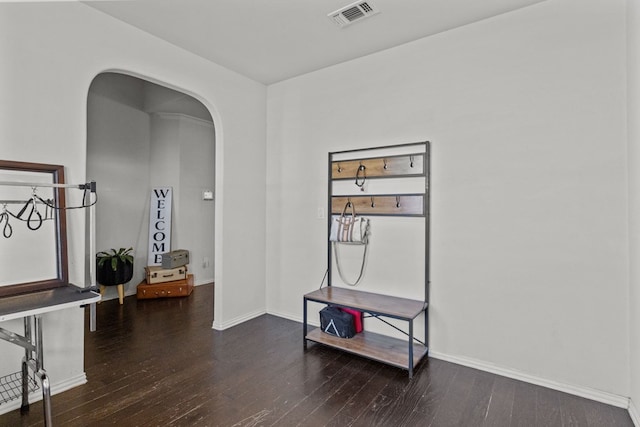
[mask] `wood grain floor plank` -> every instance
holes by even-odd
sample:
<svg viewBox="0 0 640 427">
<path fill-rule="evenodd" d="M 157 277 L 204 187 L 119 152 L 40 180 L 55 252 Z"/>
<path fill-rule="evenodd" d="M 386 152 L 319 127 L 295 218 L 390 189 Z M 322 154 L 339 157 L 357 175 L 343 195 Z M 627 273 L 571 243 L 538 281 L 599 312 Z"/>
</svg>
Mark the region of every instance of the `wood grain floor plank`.
<svg viewBox="0 0 640 427">
<path fill-rule="evenodd" d="M 371 370 L 364 371 L 366 379 L 357 394 L 350 398 L 346 405 L 338 411 L 327 421 L 326 425 L 335 427 L 355 425 L 356 421 L 365 410 L 371 405 L 382 390 L 386 387 L 390 380 L 397 375 L 396 368 L 390 367 L 376 362 L 372 362 Z"/>
<path fill-rule="evenodd" d="M 397 368 L 389 378 L 385 385 L 375 398 L 351 425 L 355 427 L 366 426 L 379 426 L 383 424 L 387 411 L 391 409 L 390 406 L 399 393 L 401 393 L 408 379 L 406 372 Z"/>
<path fill-rule="evenodd" d="M 536 390 L 536 406 L 535 411 L 537 415 L 538 425 L 547 426 L 562 426 L 562 419 L 560 409 L 561 393 L 544 387 L 538 387 Z"/>
<path fill-rule="evenodd" d="M 431 425 L 461 425 L 462 409 L 468 400 L 473 385 L 476 379 L 478 371 L 474 369 L 463 366 L 459 366 L 452 381 L 441 402 L 436 409 L 436 413 Z"/>
<path fill-rule="evenodd" d="M 481 371 L 477 371 L 467 400 L 462 406 L 460 421 L 461 425 L 478 426 L 482 426 L 486 417 L 496 376 L 490 373 Z"/>
<path fill-rule="evenodd" d="M 439 407 L 454 379 L 458 369 L 458 365 L 446 362 L 436 359 L 429 359 L 427 366 L 427 372 L 420 375 L 426 375 L 429 379 L 429 386 L 412 411 L 402 423 L 403 426 L 414 426 L 419 425 L 424 426 L 428 426 L 432 424 Z M 437 369 L 431 370 L 432 367 L 437 367 Z"/>
<path fill-rule="evenodd" d="M 428 361 L 425 361 L 418 366 L 412 379 L 405 377 L 404 382 L 401 377 L 396 383 L 388 383 L 387 389 L 391 385 L 395 386 L 388 393 L 389 398 L 386 404 L 374 411 L 375 417 L 373 422 L 377 425 L 400 425 L 411 416 L 415 408 L 431 387 L 432 378 L 438 374 L 437 364 L 433 367 L 429 366 Z M 421 375 L 420 371 L 429 369 L 429 375 Z"/>
<path fill-rule="evenodd" d="M 527 427 L 539 425 L 538 422 L 538 413 L 536 412 L 537 402 L 537 386 L 518 381 L 515 386 L 512 412 L 511 419 L 511 426 L 518 427 Z"/>
<path fill-rule="evenodd" d="M 585 411 L 582 400 L 580 397 L 569 395 L 564 395 L 560 402 L 560 412 L 563 426 L 588 426 Z"/>
<path fill-rule="evenodd" d="M 486 427 L 507 427 L 511 425 L 512 412 L 513 408 L 515 389 L 517 381 L 506 377 L 496 376 L 491 392 L 486 414 L 482 425 Z"/>
</svg>

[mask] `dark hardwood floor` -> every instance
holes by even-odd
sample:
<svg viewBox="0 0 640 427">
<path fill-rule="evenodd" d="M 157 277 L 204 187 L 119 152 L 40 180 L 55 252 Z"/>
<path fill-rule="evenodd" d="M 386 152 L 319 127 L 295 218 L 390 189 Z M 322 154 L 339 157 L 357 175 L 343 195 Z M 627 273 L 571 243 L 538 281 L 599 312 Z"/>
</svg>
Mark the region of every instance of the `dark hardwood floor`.
<svg viewBox="0 0 640 427">
<path fill-rule="evenodd" d="M 411 381 L 405 371 L 310 343 L 307 350 L 303 349 L 301 324 L 273 316 L 265 315 L 222 332 L 212 330 L 213 285 L 196 287 L 191 297 L 156 300 L 138 300 L 129 296 L 121 307 L 115 299 L 98 305 L 98 332 L 86 333 L 86 369 L 88 383 L 52 397 L 55 426 L 99 426 L 116 424 L 122 426 L 490 426 L 634 426 L 626 410 L 435 359 L 428 359 L 419 365 Z M 42 402 L 36 402 L 25 416 L 16 411 L 0 416 L 0 426 L 20 426 L 43 425 Z"/>
</svg>

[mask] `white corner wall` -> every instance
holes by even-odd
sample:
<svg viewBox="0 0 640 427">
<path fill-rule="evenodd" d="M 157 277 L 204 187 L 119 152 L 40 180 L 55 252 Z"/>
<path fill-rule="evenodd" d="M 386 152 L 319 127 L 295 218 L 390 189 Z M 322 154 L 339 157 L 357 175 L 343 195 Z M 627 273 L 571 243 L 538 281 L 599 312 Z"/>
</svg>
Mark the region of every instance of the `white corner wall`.
<svg viewBox="0 0 640 427">
<path fill-rule="evenodd" d="M 629 305 L 630 315 L 630 414 L 636 426 L 640 426 L 640 76 L 640 56 L 638 52 L 640 48 L 640 5 L 637 0 L 627 0 L 627 53 L 628 57 L 627 74 L 627 108 L 629 191 L 630 281 Z"/>
<path fill-rule="evenodd" d="M 127 296 L 135 292 L 136 286 L 144 277 L 144 266 L 147 260 L 146 248 L 148 235 L 149 197 L 149 184 L 150 116 L 134 106 L 119 102 L 109 95 L 92 91 L 88 97 L 87 154 L 86 170 L 88 180 L 96 181 L 99 207 L 96 211 L 96 251 L 107 251 L 111 248 L 132 247 L 134 256 L 134 274 L 131 281 L 124 286 Z M 105 298 L 117 298 L 116 286 L 110 287 L 105 290 Z M 92 256 L 89 262 L 95 262 Z"/>
<path fill-rule="evenodd" d="M 625 0 L 552 0 L 270 86 L 268 90 L 267 171 L 267 312 L 295 319 L 302 318 L 302 295 L 318 287 L 326 266 L 325 220 L 316 219 L 318 208 L 325 207 L 327 152 L 337 150 L 427 140 L 432 140 L 431 355 L 512 375 L 625 406 L 629 395 L 628 250 L 627 208 Z"/>
<path fill-rule="evenodd" d="M 211 111 L 216 128 L 216 274 L 214 327 L 224 328 L 248 317 L 265 311 L 265 185 L 263 179 L 254 179 L 265 176 L 265 108 L 266 90 L 264 86 L 149 35 L 78 2 L 53 2 L 49 3 L 0 3 L 0 100 L 0 151 L 4 159 L 65 165 L 67 182 L 84 182 L 86 166 L 86 114 L 88 89 L 93 78 L 103 71 L 123 71 L 180 90 L 197 98 Z M 45 327 L 47 344 L 45 359 L 54 387 L 70 379 L 83 377 L 83 316 L 79 309 L 48 316 Z M 75 214 L 69 222 L 70 280 L 80 284 L 84 283 L 84 217 Z M 10 344 L 0 343 L 0 365 L 7 363 L 5 348 Z M 240 236 L 251 236 L 250 244 Z"/>
</svg>

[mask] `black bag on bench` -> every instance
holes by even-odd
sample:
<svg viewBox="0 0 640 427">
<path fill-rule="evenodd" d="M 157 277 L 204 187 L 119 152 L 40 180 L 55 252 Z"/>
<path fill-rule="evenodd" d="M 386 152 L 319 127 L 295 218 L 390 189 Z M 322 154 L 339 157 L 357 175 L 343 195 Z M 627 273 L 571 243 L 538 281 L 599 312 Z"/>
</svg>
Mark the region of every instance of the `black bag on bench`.
<svg viewBox="0 0 640 427">
<path fill-rule="evenodd" d="M 328 306 L 320 311 L 320 316 L 321 330 L 326 333 L 332 335 L 342 338 L 351 338 L 356 334 L 353 315 L 345 312 L 336 307 Z"/>
</svg>

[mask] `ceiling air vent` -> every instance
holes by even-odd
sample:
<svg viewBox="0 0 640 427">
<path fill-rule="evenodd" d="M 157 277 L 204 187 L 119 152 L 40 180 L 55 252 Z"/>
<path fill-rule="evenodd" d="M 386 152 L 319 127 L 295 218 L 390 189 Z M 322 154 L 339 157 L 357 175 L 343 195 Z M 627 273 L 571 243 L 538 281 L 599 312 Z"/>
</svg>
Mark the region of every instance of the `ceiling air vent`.
<svg viewBox="0 0 640 427">
<path fill-rule="evenodd" d="M 328 14 L 328 17 L 332 19 L 335 23 L 341 27 L 344 27 L 362 19 L 372 16 L 380 12 L 370 1 L 358 1 Z"/>
</svg>

